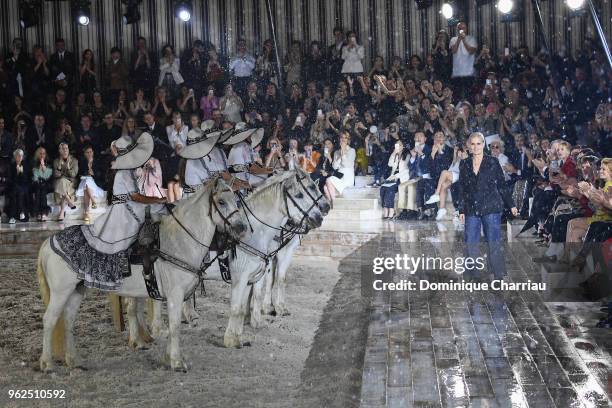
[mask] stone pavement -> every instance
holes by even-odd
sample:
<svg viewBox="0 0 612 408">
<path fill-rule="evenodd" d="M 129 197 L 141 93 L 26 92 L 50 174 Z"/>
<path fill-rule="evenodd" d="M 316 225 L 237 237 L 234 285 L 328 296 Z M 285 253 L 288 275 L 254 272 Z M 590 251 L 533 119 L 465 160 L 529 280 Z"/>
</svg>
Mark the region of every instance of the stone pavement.
<svg viewBox="0 0 612 408">
<path fill-rule="evenodd" d="M 537 292 L 452 292 L 387 291 L 373 292 L 361 390 L 361 407 L 579 407 L 586 406 L 609 407 L 612 390 L 612 333 L 592 333 L 606 329 L 583 330 L 575 324 L 554 314 Z M 452 249 L 460 239 L 460 232 L 441 233 L 432 222 L 429 227 L 415 226 L 416 231 L 402 236 L 397 226 L 394 233 L 383 234 L 376 244 L 362 248 L 364 260 L 376 256 L 393 256 L 399 252 L 418 255 L 444 251 L 440 244 L 441 236 Z M 506 257 L 510 279 L 514 281 L 524 281 L 537 275 L 531 259 L 532 246 L 514 243 Z M 394 270 L 393 281 L 411 278 L 406 272 Z M 406 223 L 406 230 L 415 230 Z"/>
</svg>

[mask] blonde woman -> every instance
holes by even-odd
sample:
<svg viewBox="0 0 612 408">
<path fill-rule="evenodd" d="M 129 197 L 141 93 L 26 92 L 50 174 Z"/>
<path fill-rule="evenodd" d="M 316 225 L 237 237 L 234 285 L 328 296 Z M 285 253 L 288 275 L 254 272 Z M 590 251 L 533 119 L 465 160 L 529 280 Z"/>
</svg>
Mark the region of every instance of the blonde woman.
<svg viewBox="0 0 612 408">
<path fill-rule="evenodd" d="M 348 132 L 344 131 L 340 135 L 340 148 L 334 152 L 332 166 L 334 170 L 334 174 L 326 180 L 325 191 L 326 198 L 327 198 L 333 207 L 333 201 L 337 194 L 342 194 L 345 188 L 354 186 L 354 171 L 356 155 L 356 152 L 354 148 L 350 147 L 350 136 Z"/>
<path fill-rule="evenodd" d="M 55 200 L 60 206 L 60 210 L 58 218 L 60 222 L 64 220 L 66 205 L 73 210 L 77 207 L 74 202 L 75 196 L 75 189 L 74 185 L 78 171 L 78 160 L 71 155 L 70 156 L 69 147 L 66 143 L 61 143 L 58 148 L 59 152 L 59 157 L 55 159 L 53 167 L 54 187 Z"/>
<path fill-rule="evenodd" d="M 122 135 L 125 135 L 130 137 L 133 141 L 137 140 L 140 135 L 142 132 L 141 130 L 137 128 L 136 118 L 130 116 L 125 119 L 125 120 L 123 124 L 122 133 Z"/>
<path fill-rule="evenodd" d="M 53 172 L 51 164 L 48 161 L 47 153 L 44 147 L 40 147 L 35 150 L 32 168 L 32 189 L 34 197 L 33 208 L 33 215 L 37 216 L 37 221 L 46 221 L 50 209 L 47 203 L 47 193 L 51 191 L 50 183 Z"/>
</svg>

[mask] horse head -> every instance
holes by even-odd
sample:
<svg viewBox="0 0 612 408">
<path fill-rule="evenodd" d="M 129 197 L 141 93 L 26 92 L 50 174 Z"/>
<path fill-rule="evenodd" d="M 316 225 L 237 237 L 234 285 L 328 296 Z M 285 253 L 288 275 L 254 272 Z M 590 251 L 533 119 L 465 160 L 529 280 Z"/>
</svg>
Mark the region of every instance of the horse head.
<svg viewBox="0 0 612 408">
<path fill-rule="evenodd" d="M 316 202 L 323 216 L 326 216 L 329 212 L 331 208 L 329 201 L 326 198 L 320 191 L 316 182 L 312 180 L 309 173 L 302 169 L 300 166 L 295 167 L 297 180 L 302 186 L 305 192 L 313 202 Z"/>
<path fill-rule="evenodd" d="M 320 227 L 323 221 L 323 215 L 315 196 L 312 195 L 306 186 L 305 181 L 301 179 L 302 175 L 297 171 L 293 170 L 294 176 L 286 178 L 283 182 L 283 191 L 287 216 L 293 224 L 300 226 L 305 222 L 308 228 L 316 228 Z"/>
<path fill-rule="evenodd" d="M 211 217 L 216 227 L 228 233 L 236 239 L 240 239 L 244 237 L 247 231 L 248 222 L 243 212 L 239 211 L 235 194 L 227 183 L 222 178 L 218 178 L 214 181 L 214 185 L 210 196 L 211 210 Z"/>
</svg>

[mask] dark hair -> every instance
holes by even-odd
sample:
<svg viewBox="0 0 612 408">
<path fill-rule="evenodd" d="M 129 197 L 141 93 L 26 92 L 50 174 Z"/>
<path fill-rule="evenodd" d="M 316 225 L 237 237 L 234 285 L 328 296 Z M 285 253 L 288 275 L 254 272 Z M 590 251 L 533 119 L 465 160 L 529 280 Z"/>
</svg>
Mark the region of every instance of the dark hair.
<svg viewBox="0 0 612 408">
<path fill-rule="evenodd" d="M 57 44 L 58 43 L 65 43 L 65 40 L 63 38 L 59 37 L 55 39 L 55 43 Z"/>
<path fill-rule="evenodd" d="M 333 34 L 336 34 L 338 32 L 343 33 L 344 31 L 342 27 L 340 26 L 335 26 L 333 30 Z"/>
<path fill-rule="evenodd" d="M 121 51 L 118 47 L 114 46 L 116 47 L 112 47 L 110 51 L 111 55 L 112 54 L 116 52 L 121 53 Z"/>
<path fill-rule="evenodd" d="M 140 35 L 137 39 L 137 41 L 138 41 L 142 40 L 146 42 L 147 41 L 145 37 L 141 36 Z"/>
</svg>

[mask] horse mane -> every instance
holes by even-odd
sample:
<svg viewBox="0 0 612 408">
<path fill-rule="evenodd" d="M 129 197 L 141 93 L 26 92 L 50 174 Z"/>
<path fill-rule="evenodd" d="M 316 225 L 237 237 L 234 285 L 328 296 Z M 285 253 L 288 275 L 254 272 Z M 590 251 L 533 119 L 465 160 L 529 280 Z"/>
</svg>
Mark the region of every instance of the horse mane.
<svg viewBox="0 0 612 408">
<path fill-rule="evenodd" d="M 218 178 L 214 177 L 205 183 L 190 196 L 177 201 L 174 205 L 175 205 L 174 211 L 184 212 L 192 206 L 194 202 L 198 201 L 202 195 L 207 195 L 212 194 L 212 191 L 216 184 Z M 208 201 L 206 203 L 208 206 Z"/>
<path fill-rule="evenodd" d="M 250 194 L 244 200 L 250 201 L 255 199 L 260 198 L 265 195 L 279 186 L 285 181 L 295 175 L 295 171 L 287 171 L 274 175 L 268 178 Z"/>
</svg>

